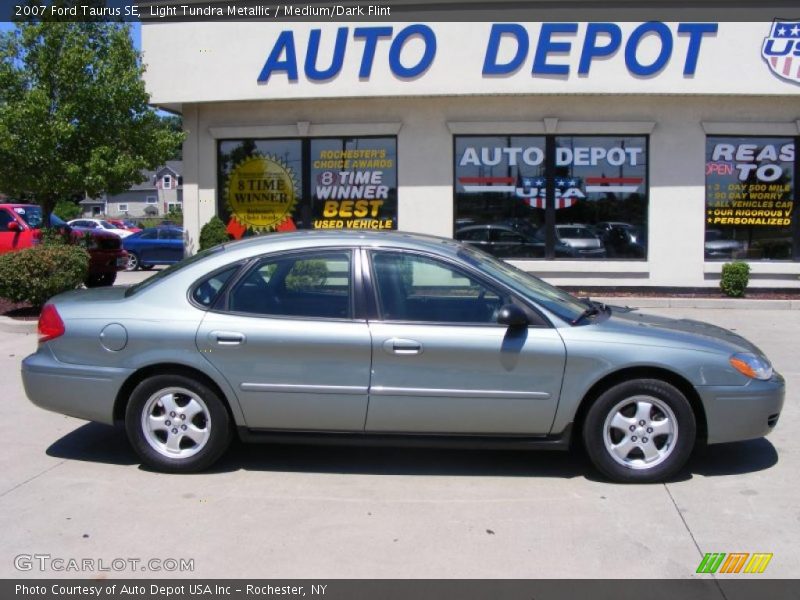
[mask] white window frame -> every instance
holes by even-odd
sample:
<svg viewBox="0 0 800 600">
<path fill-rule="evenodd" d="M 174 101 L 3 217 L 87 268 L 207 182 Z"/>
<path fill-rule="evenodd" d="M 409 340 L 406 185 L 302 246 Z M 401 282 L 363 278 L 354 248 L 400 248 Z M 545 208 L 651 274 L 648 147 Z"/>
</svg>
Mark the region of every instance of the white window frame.
<svg viewBox="0 0 800 600">
<path fill-rule="evenodd" d="M 178 201 L 180 202 L 168 202 L 167 205 L 167 212 L 170 212 L 175 208 L 179 209 L 182 213 L 182 202 Z"/>
<path fill-rule="evenodd" d="M 118 212 L 122 213 L 126 213 L 129 211 L 129 207 L 128 203 L 119 203 L 118 206 Z"/>
<path fill-rule="evenodd" d="M 146 204 L 151 205 L 156 205 L 158 202 L 157 196 L 146 196 Z"/>
<path fill-rule="evenodd" d="M 163 189 L 172 189 L 172 177 L 169 175 L 164 175 L 162 179 L 162 185 Z"/>
</svg>

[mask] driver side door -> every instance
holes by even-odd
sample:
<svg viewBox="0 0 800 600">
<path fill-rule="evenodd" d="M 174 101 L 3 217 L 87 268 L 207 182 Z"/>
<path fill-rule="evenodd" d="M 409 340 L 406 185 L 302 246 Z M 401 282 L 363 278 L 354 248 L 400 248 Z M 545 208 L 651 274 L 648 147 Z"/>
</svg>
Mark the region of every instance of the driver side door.
<svg viewBox="0 0 800 600">
<path fill-rule="evenodd" d="M 447 261 L 417 253 L 397 250 L 372 250 L 368 252 L 371 266 L 370 278 L 378 307 L 378 318 L 368 322 L 372 339 L 372 371 L 366 427 L 367 432 L 420 433 L 436 434 L 545 435 L 550 431 L 558 401 L 566 358 L 564 343 L 556 330 L 543 322 L 520 328 L 501 326 L 496 321 L 499 308 L 512 300 L 507 292 Z"/>
</svg>

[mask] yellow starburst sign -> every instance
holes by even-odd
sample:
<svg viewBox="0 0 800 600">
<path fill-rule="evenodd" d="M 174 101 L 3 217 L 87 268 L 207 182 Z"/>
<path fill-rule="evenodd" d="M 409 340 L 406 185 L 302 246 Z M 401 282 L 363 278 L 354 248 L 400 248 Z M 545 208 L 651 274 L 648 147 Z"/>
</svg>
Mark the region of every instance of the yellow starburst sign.
<svg viewBox="0 0 800 600">
<path fill-rule="evenodd" d="M 297 188 L 293 170 L 279 159 L 270 155 L 250 157 L 237 164 L 229 176 L 226 196 L 228 209 L 232 217 L 243 226 L 258 231 L 269 231 L 274 229 L 290 217 L 297 201 Z"/>
</svg>

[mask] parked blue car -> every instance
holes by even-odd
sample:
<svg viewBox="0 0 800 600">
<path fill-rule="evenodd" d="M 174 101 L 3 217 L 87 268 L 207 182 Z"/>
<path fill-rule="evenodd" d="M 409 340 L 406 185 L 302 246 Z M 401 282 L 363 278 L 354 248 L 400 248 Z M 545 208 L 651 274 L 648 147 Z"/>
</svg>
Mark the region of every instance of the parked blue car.
<svg viewBox="0 0 800 600">
<path fill-rule="evenodd" d="M 184 257 L 183 229 L 179 227 L 158 227 L 154 228 L 148 228 L 129 236 L 123 240 L 123 247 L 128 253 L 127 271 L 134 271 L 138 269 L 149 269 L 158 264 L 173 264 L 181 261 Z"/>
</svg>

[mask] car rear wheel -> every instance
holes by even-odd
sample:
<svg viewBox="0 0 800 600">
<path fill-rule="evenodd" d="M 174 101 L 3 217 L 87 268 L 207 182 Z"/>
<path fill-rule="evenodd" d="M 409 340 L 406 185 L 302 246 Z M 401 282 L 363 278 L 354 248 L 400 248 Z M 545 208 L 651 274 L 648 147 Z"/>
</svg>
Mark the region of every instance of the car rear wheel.
<svg viewBox="0 0 800 600">
<path fill-rule="evenodd" d="M 696 438 L 696 420 L 690 404 L 682 392 L 664 381 L 653 379 L 637 379 L 615 385 L 602 394 L 589 409 L 583 427 L 584 444 L 591 460 L 600 471 L 614 481 L 636 483 L 661 481 L 674 475 L 685 463 L 691 453 Z"/>
<path fill-rule="evenodd" d="M 197 472 L 210 466 L 226 451 L 232 438 L 230 418 L 223 402 L 215 391 L 203 384 L 182 375 L 158 375 L 145 380 L 136 387 L 131 395 L 126 411 L 125 423 L 129 440 L 144 464 L 159 471 L 178 473 Z"/>
<path fill-rule="evenodd" d="M 137 270 L 140 266 L 138 255 L 133 252 L 129 251 L 128 254 L 128 262 L 125 269 L 127 271 L 133 271 Z"/>
</svg>

